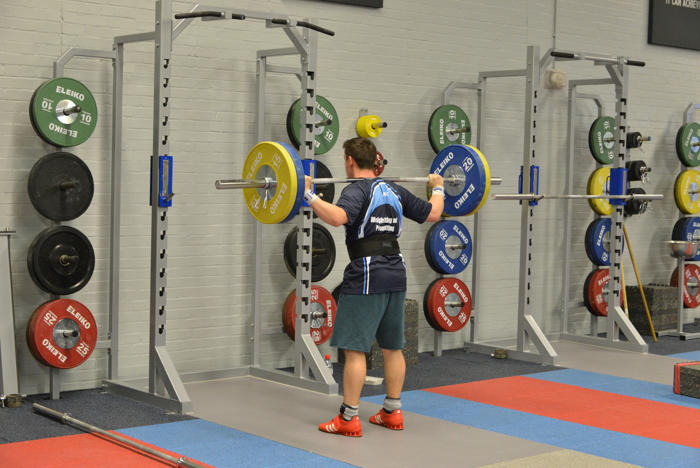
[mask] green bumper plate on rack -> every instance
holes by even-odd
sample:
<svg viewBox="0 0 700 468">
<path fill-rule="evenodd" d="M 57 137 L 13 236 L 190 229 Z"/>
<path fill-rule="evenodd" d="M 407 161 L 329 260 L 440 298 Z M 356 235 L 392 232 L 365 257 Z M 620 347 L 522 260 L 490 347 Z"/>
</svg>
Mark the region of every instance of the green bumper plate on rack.
<svg viewBox="0 0 700 468">
<path fill-rule="evenodd" d="M 615 133 L 615 120 L 613 117 L 605 116 L 595 120 L 591 126 L 589 132 L 589 148 L 594 158 L 601 164 L 611 164 L 614 159 L 615 141 L 614 143 Z"/>
<path fill-rule="evenodd" d="M 37 88 L 31 99 L 29 108 L 30 120 L 34 129 L 39 136 L 49 144 L 59 147 L 73 147 L 85 142 L 92 135 L 97 123 L 97 107 L 93 96 L 86 86 L 77 80 L 70 78 L 60 77 L 47 81 Z"/>
<path fill-rule="evenodd" d="M 680 127 L 677 133 L 676 140 L 676 148 L 677 156 L 684 165 L 691 167 L 695 167 L 700 165 L 700 123 L 692 122 Z"/>
<path fill-rule="evenodd" d="M 324 154 L 330 150 L 335 144 L 338 138 L 339 130 L 339 121 L 337 112 L 331 103 L 324 96 L 316 95 L 316 111 L 314 116 L 315 126 L 315 138 L 314 155 Z M 292 105 L 287 113 L 286 124 L 287 132 L 290 140 L 298 150 L 302 139 L 301 135 L 302 120 L 301 115 L 302 109 L 301 100 L 297 99 Z"/>
<path fill-rule="evenodd" d="M 435 152 L 439 152 L 447 146 L 453 144 L 457 144 L 468 145 L 471 140 L 471 126 L 467 115 L 462 109 L 455 105 L 444 105 L 437 108 L 432 114 L 429 120 L 428 132 L 430 144 Z"/>
</svg>

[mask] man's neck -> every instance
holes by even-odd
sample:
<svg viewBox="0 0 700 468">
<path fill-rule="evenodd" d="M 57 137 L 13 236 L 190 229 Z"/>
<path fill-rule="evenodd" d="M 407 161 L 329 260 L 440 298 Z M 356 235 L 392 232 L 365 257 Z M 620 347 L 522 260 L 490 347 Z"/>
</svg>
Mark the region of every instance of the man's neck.
<svg viewBox="0 0 700 468">
<path fill-rule="evenodd" d="M 373 169 L 356 169 L 354 172 L 354 178 L 373 178 L 377 177 Z"/>
</svg>

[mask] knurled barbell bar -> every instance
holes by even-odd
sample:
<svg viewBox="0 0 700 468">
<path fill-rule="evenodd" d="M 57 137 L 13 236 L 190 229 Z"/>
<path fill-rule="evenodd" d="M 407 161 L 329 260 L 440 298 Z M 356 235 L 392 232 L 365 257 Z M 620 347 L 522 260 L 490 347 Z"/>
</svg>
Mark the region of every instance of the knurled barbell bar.
<svg viewBox="0 0 700 468">
<path fill-rule="evenodd" d="M 495 194 L 491 197 L 495 200 L 509 200 L 532 201 L 538 201 L 542 199 L 606 199 L 629 200 L 639 199 L 640 200 L 659 200 L 663 199 L 663 194 L 636 194 L 632 193 L 625 195 L 604 195 L 606 194 L 596 195 L 566 194 L 531 194 Z"/>
</svg>

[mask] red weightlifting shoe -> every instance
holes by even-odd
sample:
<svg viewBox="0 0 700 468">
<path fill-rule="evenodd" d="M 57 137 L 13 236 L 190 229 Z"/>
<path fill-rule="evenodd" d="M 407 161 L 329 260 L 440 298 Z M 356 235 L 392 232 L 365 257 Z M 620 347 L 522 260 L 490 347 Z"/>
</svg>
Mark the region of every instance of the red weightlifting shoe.
<svg viewBox="0 0 700 468">
<path fill-rule="evenodd" d="M 340 414 L 327 423 L 321 424 L 319 426 L 319 430 L 324 432 L 342 435 L 352 437 L 362 437 L 361 422 L 358 416 L 353 416 L 351 420 L 347 422 Z"/>
<path fill-rule="evenodd" d="M 403 415 L 400 409 L 395 410 L 391 413 L 387 413 L 383 407 L 378 413 L 370 417 L 369 421 L 374 424 L 386 427 L 393 430 L 403 430 Z"/>
</svg>

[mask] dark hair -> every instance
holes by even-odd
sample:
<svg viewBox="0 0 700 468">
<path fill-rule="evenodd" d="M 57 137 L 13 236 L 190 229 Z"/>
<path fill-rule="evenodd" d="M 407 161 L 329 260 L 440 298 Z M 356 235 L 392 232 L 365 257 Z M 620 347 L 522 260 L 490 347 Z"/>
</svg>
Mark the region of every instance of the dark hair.
<svg viewBox="0 0 700 468">
<path fill-rule="evenodd" d="M 360 137 L 356 137 L 347 140 L 343 143 L 343 147 L 345 156 L 352 156 L 357 165 L 360 169 L 371 169 L 374 167 L 377 155 L 377 151 L 375 145 L 370 140 Z"/>
</svg>

